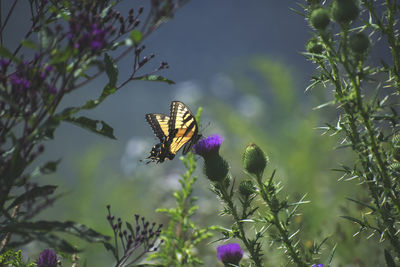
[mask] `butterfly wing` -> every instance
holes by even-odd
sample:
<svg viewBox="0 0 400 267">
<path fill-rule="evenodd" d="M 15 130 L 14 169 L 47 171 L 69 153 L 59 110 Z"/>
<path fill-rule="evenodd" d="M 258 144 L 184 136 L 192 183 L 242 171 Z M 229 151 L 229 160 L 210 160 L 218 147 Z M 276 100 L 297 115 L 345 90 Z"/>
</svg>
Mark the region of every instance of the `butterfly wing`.
<svg viewBox="0 0 400 267">
<path fill-rule="evenodd" d="M 199 140 L 200 136 L 198 133 L 198 126 L 196 120 L 194 116 L 187 106 L 183 103 L 179 101 L 173 101 L 171 104 L 170 111 L 171 111 L 169 123 L 169 133 L 168 137 L 169 149 L 172 154 L 175 154 L 184 146 L 183 154 L 185 155 L 195 143 Z"/>
<path fill-rule="evenodd" d="M 152 128 L 155 135 L 159 138 L 160 142 L 164 142 L 169 134 L 169 122 L 170 118 L 163 114 L 159 114 L 153 113 L 151 114 L 146 114 L 146 119 Z"/>
<path fill-rule="evenodd" d="M 151 114 L 146 114 L 145 118 L 150 125 L 153 130 L 154 134 L 157 136 L 161 143 L 154 145 L 152 149 L 148 158 L 150 161 L 146 163 L 148 163 L 152 161 L 156 161 L 158 163 L 163 162 L 167 158 L 171 160 L 173 159 L 175 155 L 169 152 L 168 144 L 167 139 L 168 141 L 169 129 L 169 122 L 170 118 L 163 114 L 159 114 L 153 113 Z"/>
</svg>

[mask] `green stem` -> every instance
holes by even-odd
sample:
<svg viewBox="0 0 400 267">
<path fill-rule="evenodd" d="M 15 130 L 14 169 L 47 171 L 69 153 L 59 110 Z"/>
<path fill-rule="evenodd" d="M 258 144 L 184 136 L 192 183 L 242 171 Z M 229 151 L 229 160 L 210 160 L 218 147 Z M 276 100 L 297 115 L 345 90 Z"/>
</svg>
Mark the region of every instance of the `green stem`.
<svg viewBox="0 0 400 267">
<path fill-rule="evenodd" d="M 297 266 L 306 267 L 308 266 L 301 258 L 299 251 L 294 248 L 291 241 L 289 237 L 287 228 L 283 225 L 279 219 L 279 210 L 275 207 L 279 201 L 276 196 L 275 189 L 269 191 L 267 187 L 262 181 L 261 175 L 256 177 L 257 183 L 260 190 L 261 196 L 270 209 L 272 213 L 273 219 L 271 222 L 277 229 L 279 233 L 284 245 L 287 250 L 289 255 L 293 261 Z"/>
<path fill-rule="evenodd" d="M 215 185 L 217 185 L 217 187 L 221 193 L 223 200 L 228 206 L 237 225 L 238 225 L 240 237 L 248 251 L 249 251 L 251 259 L 252 259 L 257 267 L 262 267 L 263 265 L 261 260 L 258 254 L 254 249 L 254 247 L 250 245 L 249 241 L 246 237 L 246 235 L 244 229 L 243 222 L 241 222 L 241 218 L 238 215 L 237 209 L 232 201 L 230 196 L 225 187 L 225 185 L 222 181 Z"/>
</svg>

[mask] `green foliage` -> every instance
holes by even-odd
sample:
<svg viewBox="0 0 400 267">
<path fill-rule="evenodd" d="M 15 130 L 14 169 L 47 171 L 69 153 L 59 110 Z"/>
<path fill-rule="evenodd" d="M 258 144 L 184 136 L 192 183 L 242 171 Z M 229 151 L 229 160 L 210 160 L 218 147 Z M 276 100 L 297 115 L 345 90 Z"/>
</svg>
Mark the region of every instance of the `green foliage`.
<svg viewBox="0 0 400 267">
<path fill-rule="evenodd" d="M 399 117 L 398 113 L 400 72 L 399 51 L 399 33 L 393 30 L 398 19 L 394 18 L 400 7 L 397 1 L 379 1 L 363 0 L 358 7 L 358 1 L 335 0 L 332 6 L 332 16 L 338 22 L 340 27 L 332 27 L 324 33 L 319 32 L 313 33 L 313 39 L 317 40 L 325 47 L 321 57 L 314 57 L 306 54 L 309 60 L 319 67 L 319 72 L 314 78 L 310 88 L 314 88 L 318 85 L 331 86 L 334 90 L 334 99 L 320 106 L 335 106 L 340 112 L 336 123 L 328 123 L 325 132 L 342 137 L 341 146 L 349 148 L 356 154 L 357 158 L 350 166 L 342 166 L 340 170 L 345 178 L 358 179 L 368 197 L 362 201 L 352 199 L 361 209 L 361 215 L 342 216 L 359 227 L 359 232 L 368 232 L 368 238 L 377 234 L 376 241 L 384 243 L 386 265 L 391 266 L 398 265 L 400 261 L 400 244 L 398 223 L 400 219 L 400 203 L 398 199 L 400 187 L 398 173 L 392 167 L 395 160 L 390 150 L 393 145 L 392 136 L 396 135 L 399 127 Z M 391 51 L 393 60 L 391 65 L 380 60 L 368 60 L 368 48 L 376 44 L 385 45 Z M 306 8 L 306 13 L 312 12 L 314 5 Z M 386 39 L 377 38 L 382 34 Z M 357 19 L 359 14 L 367 14 Z M 383 9 L 375 8 L 381 5 Z"/>
<path fill-rule="evenodd" d="M 166 230 L 162 232 L 161 238 L 164 242 L 157 254 L 150 256 L 150 259 L 155 259 L 163 266 L 196 266 L 203 263 L 196 254 L 196 248 L 200 242 L 213 236 L 210 230 L 214 230 L 218 227 L 212 226 L 204 228 L 197 225 L 191 219 L 199 207 L 195 205 L 197 198 L 193 196 L 193 186 L 197 179 L 193 174 L 197 165 L 193 153 L 188 153 L 187 157 L 180 158 L 186 167 L 186 172 L 179 181 L 182 190 L 174 192 L 174 196 L 177 206 L 174 208 L 161 208 L 156 211 L 167 214 L 170 220 Z"/>
<path fill-rule="evenodd" d="M 22 258 L 22 254 L 21 250 L 16 251 L 10 250 L 8 250 L 1 254 L 0 255 L 0 262 L 1 266 L 23 267 L 35 267 L 36 265 L 36 263 L 30 262 L 24 262 Z"/>
</svg>

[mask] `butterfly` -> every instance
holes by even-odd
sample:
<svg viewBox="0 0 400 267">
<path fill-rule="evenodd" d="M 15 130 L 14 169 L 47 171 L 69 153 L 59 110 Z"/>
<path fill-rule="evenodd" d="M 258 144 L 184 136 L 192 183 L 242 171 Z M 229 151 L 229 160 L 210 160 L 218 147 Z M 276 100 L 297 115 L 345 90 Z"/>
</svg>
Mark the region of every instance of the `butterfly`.
<svg viewBox="0 0 400 267">
<path fill-rule="evenodd" d="M 162 163 L 166 159 L 172 160 L 180 149 L 183 147 L 183 155 L 189 152 L 192 146 L 200 140 L 201 136 L 198 131 L 198 125 L 194 115 L 184 103 L 179 101 L 172 101 L 170 107 L 170 115 L 169 117 L 163 114 L 155 113 L 146 114 L 145 117 L 147 121 L 150 125 L 154 133 L 160 142 L 153 146 L 149 157 L 150 161 L 146 163 L 153 162 Z"/>
</svg>

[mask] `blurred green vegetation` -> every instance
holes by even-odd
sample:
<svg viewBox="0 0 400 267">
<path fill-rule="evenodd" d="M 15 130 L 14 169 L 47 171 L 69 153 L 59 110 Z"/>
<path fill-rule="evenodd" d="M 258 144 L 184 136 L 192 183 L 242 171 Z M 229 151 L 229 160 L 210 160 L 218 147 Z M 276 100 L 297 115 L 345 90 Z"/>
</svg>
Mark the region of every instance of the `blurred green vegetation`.
<svg viewBox="0 0 400 267">
<path fill-rule="evenodd" d="M 220 153 L 230 162 L 232 176 L 236 179 L 236 184 L 247 175 L 242 170 L 241 158 L 243 150 L 249 142 L 254 142 L 268 154 L 270 162 L 265 173 L 266 177 L 275 169 L 277 170 L 276 181 L 281 181 L 284 188 L 280 198 L 288 197 L 289 202 L 297 202 L 304 194 L 311 203 L 302 206 L 292 229 L 302 229 L 299 234 L 306 248 L 311 247 L 313 241 L 321 242 L 325 237 L 329 237 L 322 259 L 329 253 L 333 246 L 338 244 L 333 266 L 378 266 L 380 262 L 376 242 L 369 242 L 363 234 L 351 237 L 359 229 L 339 216 L 363 212 L 356 205 L 348 201 L 345 197 L 362 198 L 360 188 L 355 181 L 338 181 L 342 173 L 331 171 L 340 164 L 345 164 L 353 157 L 347 149 L 334 150 L 340 140 L 340 136 L 322 136 L 322 132 L 316 128 L 335 117 L 335 110 L 313 110 L 330 92 L 325 88 L 306 96 L 296 78 L 304 74 L 279 61 L 263 56 L 257 56 L 240 63 L 240 67 L 227 74 L 233 82 L 234 91 L 226 97 L 205 95 L 195 104 L 204 108 L 204 117 L 201 125 L 211 124 L 203 129 L 203 136 L 217 132 L 225 137 Z M 74 181 L 57 181 L 62 186 L 58 189 L 67 194 L 42 216 L 76 220 L 106 234 L 111 235 L 106 219 L 106 205 L 110 204 L 113 213 L 124 220 L 132 221 L 135 213 L 145 216 L 148 220 L 166 224 L 165 217 L 154 212 L 156 208 L 169 208 L 174 203 L 172 193 L 176 187 L 169 185 L 171 178 L 184 172 L 182 163 L 175 159 L 179 163 L 174 165 L 169 162 L 159 165 L 140 163 L 134 172 L 129 175 L 123 174 L 118 166 L 110 166 L 109 159 L 115 157 L 121 158 L 122 151 L 99 143 L 85 151 L 76 152 Z M 216 198 L 208 189 L 208 184 L 201 171 L 201 162 L 196 173 L 199 177 L 194 194 L 199 197 L 198 204 L 200 208 L 194 219 L 202 227 L 218 224 L 229 225 L 229 218 L 222 218 L 217 215 L 220 207 Z M 102 250 L 102 246 L 82 243 L 77 240 L 76 245 L 85 250 L 80 256 L 82 262 L 87 262 L 87 266 L 110 266 L 112 257 Z M 266 266 L 285 265 L 286 260 L 283 256 L 283 252 L 265 242 L 265 249 Z M 216 262 L 216 244 L 203 243 L 203 247 L 199 248 L 200 256 L 207 266 L 219 266 Z M 51 176 L 47 182 L 54 184 L 55 178 Z M 142 127 L 148 127 L 143 119 Z M 193 112 L 196 106 L 191 106 Z"/>
</svg>

